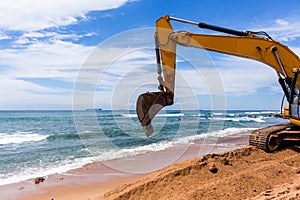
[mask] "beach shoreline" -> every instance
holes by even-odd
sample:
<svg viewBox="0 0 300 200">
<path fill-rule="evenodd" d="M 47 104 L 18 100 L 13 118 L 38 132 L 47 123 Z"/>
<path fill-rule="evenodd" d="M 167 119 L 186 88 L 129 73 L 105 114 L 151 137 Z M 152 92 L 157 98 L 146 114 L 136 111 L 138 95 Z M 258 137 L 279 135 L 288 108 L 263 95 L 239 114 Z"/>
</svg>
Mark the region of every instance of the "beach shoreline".
<svg viewBox="0 0 300 200">
<path fill-rule="evenodd" d="M 102 162 L 96 162 L 84 165 L 83 167 L 63 173 L 49 175 L 43 183 L 35 184 L 33 179 L 12 184 L 0 186 L 0 191 L 3 198 L 10 200 L 16 199 L 21 200 L 54 199 L 72 199 L 76 200 L 83 199 L 98 199 L 102 198 L 103 194 L 115 188 L 127 183 L 132 183 L 154 171 L 159 170 L 173 164 L 184 160 L 201 156 L 205 154 L 224 152 L 238 148 L 242 148 L 248 144 L 248 139 L 250 132 L 245 132 L 241 134 L 227 136 L 218 138 L 217 142 L 211 144 L 207 141 L 200 140 L 191 144 L 182 146 L 178 145 L 165 150 L 154 152 L 149 152 L 145 154 L 127 157 L 125 158 Z M 184 151 L 180 148 L 185 148 Z M 130 165 L 130 167 L 125 167 Z"/>
</svg>

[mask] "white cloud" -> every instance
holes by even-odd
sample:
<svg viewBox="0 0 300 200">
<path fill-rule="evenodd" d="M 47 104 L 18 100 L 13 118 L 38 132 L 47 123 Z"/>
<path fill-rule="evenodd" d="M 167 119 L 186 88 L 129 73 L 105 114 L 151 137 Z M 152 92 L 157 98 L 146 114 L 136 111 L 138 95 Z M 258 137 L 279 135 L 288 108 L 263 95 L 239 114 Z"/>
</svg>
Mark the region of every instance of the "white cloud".
<svg viewBox="0 0 300 200">
<path fill-rule="evenodd" d="M 285 42 L 289 41 L 294 40 L 299 37 L 300 37 L 300 25 L 299 18 L 290 18 L 289 20 L 283 19 L 276 19 L 274 24 L 263 27 L 258 29 L 266 32 L 270 35 L 276 40 Z"/>
<path fill-rule="evenodd" d="M 86 47 L 81 45 L 75 44 L 69 42 L 65 42 L 57 40 L 51 43 L 38 41 L 30 45 L 25 48 L 8 49 L 0 50 L 0 66 L 5 67 L 5 71 L 1 73 L 9 77 L 22 78 L 31 78 L 36 77 L 51 78 L 68 79 L 72 78 L 73 81 L 76 76 L 76 72 L 62 72 L 65 70 L 76 69 L 78 70 L 94 47 Z"/>
<path fill-rule="evenodd" d="M 130 71 L 137 68 L 141 68 L 148 64 L 153 64 L 153 73 L 148 73 L 156 82 L 155 63 L 155 55 L 152 48 L 152 33 L 151 36 L 151 49 L 148 49 L 151 53 L 140 51 L 141 46 L 137 44 L 139 48 L 119 47 L 120 43 L 102 45 L 102 48 L 90 47 L 60 40 L 63 38 L 70 37 L 75 37 L 71 34 L 61 35 L 53 32 L 35 31 L 23 33 L 18 42 L 14 42 L 14 47 L 0 50 L 0 69 L 4 78 L 0 81 L 6 86 L 0 94 L 6 98 L 2 100 L 1 108 L 19 109 L 23 105 L 16 103 L 24 97 L 23 108 L 35 109 L 39 108 L 39 102 L 43 102 L 44 108 L 53 109 L 53 104 L 58 106 L 61 100 L 61 108 L 67 104 L 69 109 L 72 104 L 72 96 L 73 90 L 69 85 L 76 83 L 79 69 L 84 65 L 83 78 L 78 81 L 94 92 L 99 76 L 104 73 L 100 90 L 110 90 L 118 84 L 119 79 L 125 76 L 131 76 L 126 80 L 129 87 L 133 86 L 137 87 L 146 79 L 142 76 L 139 77 L 140 72 L 146 74 L 144 69 L 134 71 L 138 73 L 130 73 Z M 55 82 L 57 80 L 68 82 L 67 87 L 63 85 L 57 89 Z M 100 91 L 105 93 L 106 103 L 109 102 L 107 93 Z M 89 36 L 94 33 L 86 33 L 82 37 Z M 136 76 L 142 81 L 137 83 Z M 85 103 L 86 96 L 83 93 L 83 97 Z M 115 43 L 115 37 L 111 41 Z M 38 82 L 32 79 L 38 78 Z M 43 83 L 43 79 L 48 80 Z M 142 37 L 140 40 L 145 41 Z M 94 84 L 94 89 L 91 85 Z M 17 107 L 13 108 L 14 104 Z M 31 107 L 26 106 L 31 104 Z"/>
<path fill-rule="evenodd" d="M 229 57 L 224 57 L 216 62 L 219 67 L 220 72 L 223 82 L 226 93 L 237 95 L 244 95 L 250 94 L 256 92 L 260 88 L 273 88 L 277 86 L 280 87 L 277 80 L 278 80 L 275 70 L 268 66 L 259 62 L 247 59 L 228 56 Z"/>
<path fill-rule="evenodd" d="M 93 101 L 95 96 L 95 102 L 99 103 L 103 106 L 108 107 L 112 106 L 115 109 L 128 108 L 132 102 L 128 102 L 131 95 L 141 88 L 145 88 L 145 85 L 154 84 L 152 88 L 153 91 L 157 91 L 158 83 L 156 79 L 157 75 L 156 71 L 155 56 L 152 49 L 151 52 L 133 48 L 97 48 L 89 57 L 85 65 L 83 65 L 76 81 L 75 95 L 74 105 L 76 109 L 90 107 L 94 106 Z M 146 89 L 141 92 L 145 92 L 148 90 Z"/>
<path fill-rule="evenodd" d="M 67 95 L 63 95 L 64 90 L 45 87 L 36 84 L 21 80 L 19 80 L 4 76 L 0 76 L 0 93 L 2 97 L 0 100 L 0 109 L 43 109 L 47 106 L 56 109 L 71 109 L 71 97 Z"/>
<path fill-rule="evenodd" d="M 85 60 L 95 47 L 88 47 L 68 42 L 64 42 L 56 39 L 55 41 L 47 42 L 36 41 L 26 47 L 11 49 L 4 49 L 0 50 L 0 68 L 1 72 L 0 83 L 0 93 L 3 98 L 0 101 L 0 109 L 71 109 L 72 101 L 72 89 L 65 86 L 66 85 L 57 86 L 57 84 L 51 85 L 51 83 L 43 83 L 43 79 L 52 80 L 53 83 L 56 80 L 60 80 L 65 82 L 69 82 L 69 85 L 73 84 L 77 76 L 78 71 Z M 30 82 L 31 77 L 40 79 L 41 84 Z"/>
<path fill-rule="evenodd" d="M 34 44 L 40 41 L 46 41 L 49 43 L 53 43 L 59 41 L 68 39 L 72 41 L 77 41 L 82 38 L 89 37 L 96 35 L 96 33 L 90 32 L 91 33 L 79 34 L 73 34 L 75 33 L 69 34 L 62 34 L 54 32 L 38 31 L 29 31 L 31 32 L 26 32 L 19 37 L 14 41 L 12 43 L 13 46 L 11 47 L 25 47 L 31 44 Z M 1 40 L 1 36 L 0 38 Z"/>
<path fill-rule="evenodd" d="M 86 95 L 84 90 L 77 92 L 80 103 L 80 108 L 84 108 L 93 106 L 94 101 L 108 109 L 113 103 L 114 108 L 127 108 L 129 104 L 132 108 L 137 95 L 143 92 L 152 91 L 157 91 L 158 84 L 154 52 L 147 49 L 121 48 L 103 49 L 98 47 L 96 51 L 91 47 L 86 47 L 65 42 L 58 41 L 52 44 L 40 42 L 30 45 L 27 49 L 5 50 L 0 50 L 0 66 L 14 66 L 3 71 L 1 79 L 2 90 L 1 95 L 6 97 L 2 105 L 10 108 L 17 104 L 17 99 L 24 97 L 24 109 L 28 103 L 29 106 L 32 101 L 32 106 L 36 105 L 40 102 L 48 103 L 48 108 L 53 108 L 52 104 L 59 105 L 59 101 L 62 102 L 61 106 L 72 105 L 72 94 L 60 95 L 67 91 L 61 88 L 47 87 L 28 82 L 23 78 L 48 78 L 66 81 L 88 84 L 93 86 L 88 88 L 91 94 Z M 178 67 L 176 75 L 176 95 L 182 97 L 180 101 L 188 104 L 190 98 L 195 95 L 208 94 L 221 91 L 220 85 L 223 84 L 226 94 L 235 95 L 245 95 L 254 93 L 260 88 L 265 87 L 276 92 L 277 78 L 273 70 L 264 65 L 257 62 L 230 56 L 223 56 L 215 61 L 219 69 L 199 68 L 200 74 L 195 73 L 195 70 L 191 70 Z M 84 67 L 86 71 L 80 80 L 76 80 L 77 72 L 85 61 L 89 54 L 91 56 Z M 218 90 L 213 91 L 209 91 L 206 84 L 214 84 L 218 85 Z M 95 88 L 98 84 L 98 91 L 95 93 Z M 215 85 L 209 85 L 209 87 L 214 89 Z M 217 80 L 221 81 L 218 83 L 213 83 Z"/>
<path fill-rule="evenodd" d="M 229 56 L 223 56 L 214 61 L 219 69 L 207 68 L 199 67 L 198 72 L 195 70 L 191 70 L 177 69 L 177 75 L 180 74 L 189 84 L 197 95 L 211 94 L 215 92 L 209 88 L 215 88 L 217 84 L 219 87 L 223 87 L 226 95 L 234 95 L 236 96 L 254 94 L 259 88 L 271 88 L 275 91 L 276 86 L 280 87 L 278 83 L 275 71 L 266 65 L 262 64 L 258 62 L 246 59 Z M 223 88 L 219 88 L 217 92 L 221 93 Z M 180 83 L 176 85 L 180 88 Z"/>
<path fill-rule="evenodd" d="M 70 82 L 70 84 L 81 83 L 86 84 L 90 91 L 95 92 L 95 86 L 99 85 L 99 91 L 96 95 L 100 93 L 100 101 L 104 105 L 109 105 L 110 100 L 113 90 L 123 91 L 124 95 L 129 89 L 133 89 L 148 81 L 156 82 L 156 75 L 155 55 L 152 50 L 143 51 L 137 48 L 101 48 L 89 47 L 59 40 L 55 40 L 50 43 L 46 42 L 36 41 L 24 48 L 10 49 L 0 50 L 0 70 L 2 70 L 2 77 L 0 77 L 0 82 L 3 87 L 0 94 L 7 97 L 0 102 L 3 109 L 21 109 L 22 106 L 26 109 L 39 109 L 39 102 L 43 102 L 45 107 L 49 109 L 54 108 L 61 108 L 67 105 L 71 109 L 73 88 L 65 89 L 63 85 L 60 89 L 50 85 L 44 86 L 29 81 L 33 78 L 57 80 Z M 80 80 L 76 79 L 80 69 L 87 70 L 80 73 L 84 75 Z M 145 66 L 152 63 L 150 74 Z M 82 93 L 81 97 L 86 102 L 86 94 Z M 82 108 L 91 107 L 91 105 L 83 104 Z M 17 103 L 21 98 L 23 106 Z M 98 84 L 98 79 L 101 75 L 101 80 Z M 124 101 L 119 103 L 123 106 Z M 60 107 L 59 101 L 62 102 Z M 13 108 L 14 105 L 18 107 Z M 79 92 L 85 92 L 84 90 Z"/>
<path fill-rule="evenodd" d="M 0 28 L 7 30 L 18 30 L 25 31 L 41 30 L 46 28 L 64 26 L 77 23 L 79 18 L 84 19 L 86 18 L 85 14 L 90 11 L 98 11 L 110 9 L 117 8 L 121 6 L 127 2 L 127 0 L 84 0 L 86 1 L 78 0 L 53 0 L 49 1 L 31 0 L 12 0 L 8 1 L 1 1 L 0 4 Z"/>
<path fill-rule="evenodd" d="M 12 39 L 11 38 L 9 35 L 3 34 L 0 33 L 0 40 Z"/>
<path fill-rule="evenodd" d="M 27 38 L 21 38 L 23 37 L 19 38 L 13 42 L 14 44 L 21 45 L 25 45 L 31 43 L 29 39 Z"/>
<path fill-rule="evenodd" d="M 289 25 L 289 22 L 283 19 L 277 19 L 275 22 L 280 25 L 284 26 Z"/>
<path fill-rule="evenodd" d="M 299 58 L 300 54 L 300 47 L 296 47 L 290 46 L 292 47 L 289 47 L 294 53 L 298 55 Z"/>
<path fill-rule="evenodd" d="M 278 83 L 276 74 L 274 70 L 266 65 L 258 62 L 247 59 L 239 58 L 231 56 L 219 56 L 215 61 L 217 68 L 214 65 L 209 68 L 195 65 L 196 69 L 186 69 L 181 65 L 177 67 L 175 89 L 175 95 L 180 98 L 180 106 L 192 104 L 196 95 L 232 95 L 237 96 L 253 94 L 263 87 L 273 93 L 282 93 L 281 89 Z M 127 56 L 121 58 L 108 68 L 105 71 L 98 86 L 101 91 L 96 92 L 96 102 L 100 102 L 106 106 L 111 103 L 114 108 L 134 108 L 137 94 L 149 91 L 157 91 L 158 82 L 156 78 L 157 77 L 155 61 L 149 52 L 136 52 Z M 84 100 L 84 95 L 82 95 L 83 102 L 87 102 L 87 99 Z M 140 61 L 141 58 L 149 58 L 142 61 Z M 91 73 L 86 77 L 91 77 Z M 100 89 L 106 89 L 103 91 Z"/>
</svg>

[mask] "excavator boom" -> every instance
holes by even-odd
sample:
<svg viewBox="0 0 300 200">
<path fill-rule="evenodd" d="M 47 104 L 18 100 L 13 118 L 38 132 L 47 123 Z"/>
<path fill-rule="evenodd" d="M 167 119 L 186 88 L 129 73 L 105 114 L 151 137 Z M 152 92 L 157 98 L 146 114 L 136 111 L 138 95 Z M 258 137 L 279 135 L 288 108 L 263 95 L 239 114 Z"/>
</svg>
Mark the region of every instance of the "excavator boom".
<svg viewBox="0 0 300 200">
<path fill-rule="evenodd" d="M 286 46 L 274 40 L 266 32 L 240 31 L 234 30 L 204 23 L 198 23 L 168 16 L 160 17 L 156 22 L 155 43 L 157 62 L 157 68 L 159 84 L 159 92 L 150 92 L 140 95 L 137 101 L 137 113 L 140 121 L 145 130 L 146 135 L 149 136 L 153 131 L 151 124 L 151 120 L 162 108 L 173 104 L 175 83 L 176 57 L 176 45 L 198 48 L 255 60 L 265 64 L 271 67 L 277 72 L 280 84 L 291 106 L 300 87 L 300 80 L 297 80 L 300 66 L 300 61 L 298 56 Z M 185 31 L 174 31 L 170 21 L 176 21 L 193 25 L 207 29 L 228 34 L 230 35 L 197 34 Z M 291 111 L 288 116 L 284 117 L 290 118 L 300 124 L 299 112 L 295 113 Z M 298 103 L 297 108 L 299 111 Z"/>
</svg>

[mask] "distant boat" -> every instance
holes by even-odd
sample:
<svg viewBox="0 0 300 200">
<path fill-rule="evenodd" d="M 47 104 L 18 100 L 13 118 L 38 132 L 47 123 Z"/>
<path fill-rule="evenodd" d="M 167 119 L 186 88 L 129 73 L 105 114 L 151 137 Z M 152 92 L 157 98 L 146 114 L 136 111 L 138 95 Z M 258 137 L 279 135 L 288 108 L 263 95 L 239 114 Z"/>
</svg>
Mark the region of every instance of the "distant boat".
<svg viewBox="0 0 300 200">
<path fill-rule="evenodd" d="M 88 108 L 90 109 L 86 109 L 86 111 L 102 111 L 102 108 Z"/>
</svg>

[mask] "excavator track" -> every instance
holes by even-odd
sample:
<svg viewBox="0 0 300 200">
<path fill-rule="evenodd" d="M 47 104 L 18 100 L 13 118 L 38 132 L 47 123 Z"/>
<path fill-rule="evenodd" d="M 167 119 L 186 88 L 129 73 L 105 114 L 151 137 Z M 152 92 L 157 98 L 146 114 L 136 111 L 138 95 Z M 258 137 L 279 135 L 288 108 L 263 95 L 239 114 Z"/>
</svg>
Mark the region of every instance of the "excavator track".
<svg viewBox="0 0 300 200">
<path fill-rule="evenodd" d="M 249 145 L 255 146 L 258 148 L 263 150 L 267 152 L 272 152 L 278 149 L 282 141 L 287 140 L 291 140 L 295 141 L 296 140 L 300 141 L 300 130 L 296 128 L 293 124 L 287 123 L 285 124 L 281 124 L 270 126 L 256 130 L 252 132 L 249 138 Z"/>
</svg>

